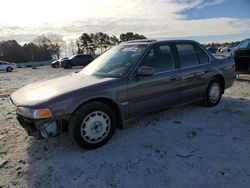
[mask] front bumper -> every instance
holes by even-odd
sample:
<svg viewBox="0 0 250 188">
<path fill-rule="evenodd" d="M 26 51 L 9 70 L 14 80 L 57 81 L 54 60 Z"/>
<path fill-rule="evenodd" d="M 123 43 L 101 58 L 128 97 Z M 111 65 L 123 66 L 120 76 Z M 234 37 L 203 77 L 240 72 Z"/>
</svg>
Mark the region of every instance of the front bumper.
<svg viewBox="0 0 250 188">
<path fill-rule="evenodd" d="M 37 132 L 38 128 L 35 121 L 32 119 L 22 116 L 18 114 L 17 115 L 17 119 L 20 125 L 22 126 L 29 136 L 34 136 L 39 137 L 38 130 Z"/>
<path fill-rule="evenodd" d="M 54 117 L 51 116 L 46 118 L 36 118 L 36 112 L 34 116 L 35 111 L 31 109 L 27 108 L 25 108 L 17 107 L 16 113 L 17 117 L 16 117 L 20 125 L 22 126 L 29 136 L 34 136 L 40 138 L 49 139 L 47 138 L 56 136 L 64 131 L 67 131 L 68 124 L 69 118 L 70 120 L 70 115 L 65 115 Z M 9 102 L 16 106 L 11 97 L 10 96 L 9 101 Z"/>
<path fill-rule="evenodd" d="M 53 137 L 57 135 L 61 132 L 61 126 L 59 126 L 58 121 L 50 119 L 38 120 L 33 119 L 25 117 L 19 114 L 17 114 L 17 119 L 21 126 L 22 126 L 29 136 L 33 136 L 39 138 L 47 139 L 51 137 Z"/>
</svg>

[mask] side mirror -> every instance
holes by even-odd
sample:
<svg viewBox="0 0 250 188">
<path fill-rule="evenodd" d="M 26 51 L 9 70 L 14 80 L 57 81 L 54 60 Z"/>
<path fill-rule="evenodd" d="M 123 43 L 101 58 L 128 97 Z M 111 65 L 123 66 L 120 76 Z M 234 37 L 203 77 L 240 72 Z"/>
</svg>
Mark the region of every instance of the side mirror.
<svg viewBox="0 0 250 188">
<path fill-rule="evenodd" d="M 152 67 L 142 66 L 143 67 L 139 67 L 139 69 L 137 71 L 137 76 L 145 77 L 149 76 L 153 76 L 154 72 L 154 69 Z"/>
</svg>

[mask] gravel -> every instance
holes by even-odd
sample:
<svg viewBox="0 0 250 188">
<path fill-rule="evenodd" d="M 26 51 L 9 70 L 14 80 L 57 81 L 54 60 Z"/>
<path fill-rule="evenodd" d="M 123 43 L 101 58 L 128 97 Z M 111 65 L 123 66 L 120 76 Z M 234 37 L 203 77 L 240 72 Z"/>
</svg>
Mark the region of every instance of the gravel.
<svg viewBox="0 0 250 188">
<path fill-rule="evenodd" d="M 125 130 L 117 130 L 114 136 L 108 144 L 95 150 L 84 150 L 72 143 L 67 132 L 48 141 L 40 140 L 27 136 L 24 130 L 19 125 L 15 118 L 15 108 L 8 102 L 8 96 L 18 88 L 36 81 L 55 77 L 79 70 L 79 67 L 71 70 L 55 69 L 45 66 L 35 69 L 25 68 L 9 73 L 0 72 L 0 187 L 105 187 L 109 188 L 114 187 L 207 187 L 249 187 L 250 181 L 250 76 L 241 75 L 239 80 L 234 83 L 233 87 L 227 90 L 223 96 L 221 103 L 217 107 L 207 108 L 197 104 L 191 104 L 179 107 L 163 112 L 135 120 L 126 125 Z"/>
</svg>

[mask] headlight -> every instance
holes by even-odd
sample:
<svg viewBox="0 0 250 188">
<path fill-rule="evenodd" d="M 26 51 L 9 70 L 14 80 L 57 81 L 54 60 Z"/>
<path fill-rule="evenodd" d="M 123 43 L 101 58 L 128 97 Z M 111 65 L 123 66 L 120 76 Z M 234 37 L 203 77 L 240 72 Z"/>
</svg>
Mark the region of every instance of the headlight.
<svg viewBox="0 0 250 188">
<path fill-rule="evenodd" d="M 52 113 L 51 113 L 50 109 L 46 108 L 42 109 L 33 109 L 22 107 L 17 107 L 17 114 L 19 114 L 25 117 L 36 119 L 39 119 L 48 118 L 52 117 Z"/>
</svg>

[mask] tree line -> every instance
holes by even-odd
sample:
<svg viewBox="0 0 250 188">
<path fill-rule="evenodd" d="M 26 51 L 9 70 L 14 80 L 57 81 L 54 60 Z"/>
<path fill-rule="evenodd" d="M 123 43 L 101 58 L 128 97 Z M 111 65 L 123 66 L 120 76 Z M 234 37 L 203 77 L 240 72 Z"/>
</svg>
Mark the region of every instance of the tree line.
<svg viewBox="0 0 250 188">
<path fill-rule="evenodd" d="M 4 41 L 0 42 L 0 60 L 4 61 L 8 61 L 18 63 L 22 62 L 39 61 L 50 60 L 55 57 L 59 57 L 62 49 L 65 43 L 60 35 L 51 34 L 49 35 L 42 35 L 37 37 L 31 42 L 20 45 L 17 41 L 13 40 Z"/>
<path fill-rule="evenodd" d="M 101 54 L 108 49 L 120 43 L 120 42 L 124 42 L 132 40 L 145 39 L 147 38 L 143 35 L 140 35 L 132 32 L 128 32 L 120 35 L 120 40 L 115 36 L 114 35 L 110 36 L 108 34 L 100 32 L 96 33 L 92 33 L 88 34 L 89 33 L 83 33 L 79 38 L 77 41 L 78 53 L 81 54 L 95 54 L 97 50 Z"/>
<path fill-rule="evenodd" d="M 51 34 L 38 36 L 31 42 L 21 45 L 15 40 L 9 40 L 0 42 L 0 61 L 7 61 L 17 63 L 35 61 L 42 61 L 60 58 L 62 51 L 67 47 L 66 43 L 61 35 Z M 125 41 L 141 39 L 146 39 L 145 35 L 142 35 L 131 32 L 124 33 L 120 35 L 119 40 L 116 36 L 107 34 L 105 33 L 100 32 L 96 33 L 83 33 L 76 41 L 72 42 L 76 44 L 77 48 L 76 50 L 77 54 L 100 54 L 113 46 Z M 75 52 L 74 47 L 74 44 L 71 44 L 72 50 L 73 55 Z"/>
</svg>

